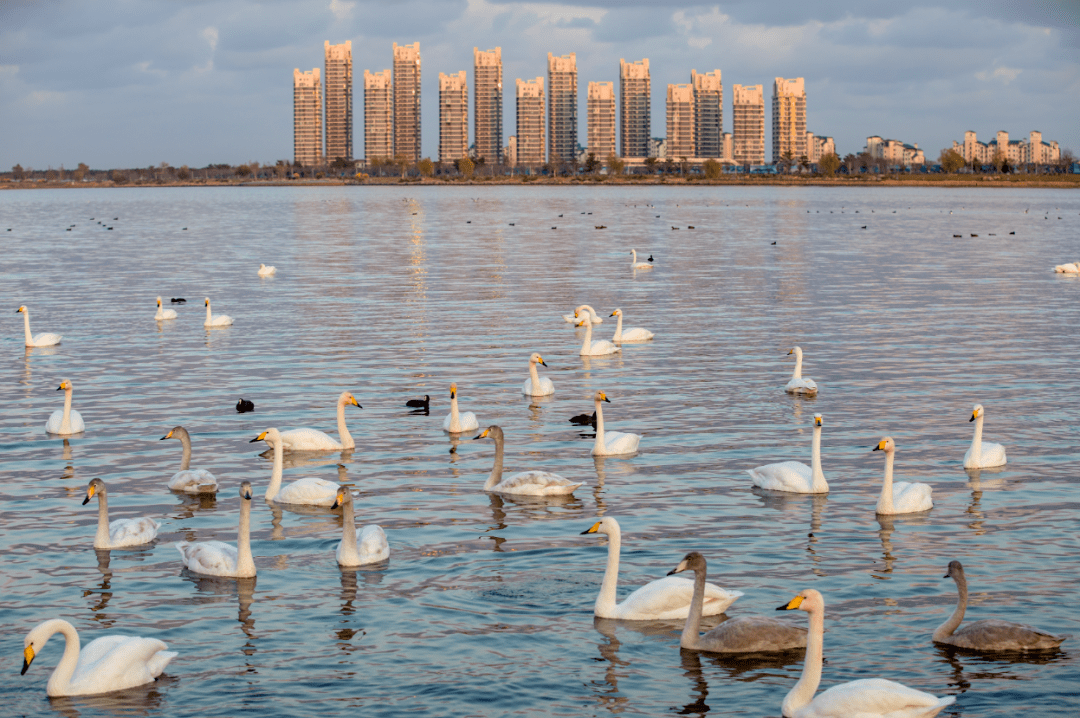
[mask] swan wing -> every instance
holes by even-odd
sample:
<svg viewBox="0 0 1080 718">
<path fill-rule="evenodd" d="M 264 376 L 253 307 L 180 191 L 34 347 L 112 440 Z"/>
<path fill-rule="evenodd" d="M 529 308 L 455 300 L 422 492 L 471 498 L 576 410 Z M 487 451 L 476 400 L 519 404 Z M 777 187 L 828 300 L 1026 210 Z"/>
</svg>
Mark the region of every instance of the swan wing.
<svg viewBox="0 0 1080 718">
<path fill-rule="evenodd" d="M 982 446 L 981 467 L 992 467 L 1005 465 L 1007 463 L 1005 447 L 1001 444 L 984 442 Z"/>
<path fill-rule="evenodd" d="M 805 648 L 807 643 L 808 631 L 780 620 L 759 616 L 731 618 L 699 637 L 697 648 L 701 650 L 722 653 L 760 653 L 784 651 Z"/>
<path fill-rule="evenodd" d="M 763 465 L 747 471 L 752 478 L 752 483 L 763 489 L 799 493 L 813 493 L 812 468 L 796 460 Z"/>
<path fill-rule="evenodd" d="M 145 517 L 136 519 L 117 519 L 110 522 L 109 527 L 110 543 L 113 548 L 117 547 L 139 545 L 151 542 L 156 538 L 160 523 Z"/>
<path fill-rule="evenodd" d="M 319 478 L 311 477 L 305 477 L 284 486 L 274 499 L 275 503 L 306 505 L 314 505 L 330 507 L 336 500 L 339 484 Z"/>
<path fill-rule="evenodd" d="M 605 454 L 627 454 L 637 452 L 641 436 L 636 434 L 613 431 L 605 431 Z"/>
<path fill-rule="evenodd" d="M 919 691 L 887 679 L 861 679 L 832 687 L 815 697 L 813 701 L 795 712 L 795 718 L 857 717 L 862 718 L 886 717 L 895 718 L 929 718 L 956 701 L 954 696 L 939 698 L 929 693 Z"/>
<path fill-rule="evenodd" d="M 993 619 L 986 619 L 967 624 L 955 632 L 946 642 L 957 647 L 985 651 L 1018 652 L 1055 649 L 1069 636 L 1058 636 L 1029 625 Z"/>
<path fill-rule="evenodd" d="M 176 311 L 172 309 L 164 309 L 162 312 L 162 319 L 167 320 L 176 319 L 178 315 Z"/>
<path fill-rule="evenodd" d="M 460 416 L 461 431 L 467 431 L 477 429 L 480 427 L 476 415 L 472 412 L 462 412 L 458 415 Z"/>
<path fill-rule="evenodd" d="M 72 408 L 70 415 L 70 421 L 72 433 L 80 433 L 85 431 L 85 424 L 83 419 L 78 411 Z"/>
<path fill-rule="evenodd" d="M 177 653 L 166 651 L 167 645 L 158 639 L 130 636 L 105 636 L 92 641 L 81 649 L 77 664 L 66 694 L 70 695 L 93 694 L 114 691 L 150 683 L 158 676 Z"/>
<path fill-rule="evenodd" d="M 52 413 L 47 421 L 45 429 L 47 433 L 59 434 L 63 415 L 63 410 L 57 410 Z"/>
<path fill-rule="evenodd" d="M 180 542 L 175 545 L 181 554 L 183 564 L 190 572 L 213 576 L 235 576 L 238 563 L 238 553 L 235 546 L 217 541 L 194 543 Z"/>
<path fill-rule="evenodd" d="M 284 450 L 289 451 L 341 450 L 344 446 L 339 442 L 324 432 L 310 428 L 297 428 L 281 432 L 282 441 Z"/>
<path fill-rule="evenodd" d="M 448 414 L 444 419 L 442 427 L 444 431 L 451 432 L 452 418 L 452 414 Z"/>
<path fill-rule="evenodd" d="M 793 393 L 812 394 L 817 393 L 818 389 L 817 385 L 812 379 L 806 378 L 797 379 L 793 378 L 785 385 L 785 391 L 789 393 Z"/>
<path fill-rule="evenodd" d="M 570 494 L 584 484 L 572 482 L 554 473 L 536 470 L 517 473 L 504 478 L 489 491 L 493 492 L 518 495 L 544 496 L 563 495 Z"/>
<path fill-rule="evenodd" d="M 62 335 L 51 333 L 42 333 L 32 337 L 31 340 L 32 346 L 37 347 L 42 347 L 51 346 L 61 343 Z"/>
<path fill-rule="evenodd" d="M 539 392 L 534 392 L 533 390 L 531 377 L 526 379 L 522 387 L 522 394 L 530 396 L 545 396 L 554 394 L 554 389 L 553 382 L 547 377 L 541 376 L 539 379 Z"/>
<path fill-rule="evenodd" d="M 204 469 L 180 470 L 167 482 L 170 490 L 194 494 L 203 493 L 216 493 L 219 487 L 216 478 L 212 473 Z"/>
<path fill-rule="evenodd" d="M 622 343 L 633 342 L 641 342 L 650 340 L 655 336 L 654 333 L 643 328 L 638 327 L 627 330 L 624 330 L 621 339 Z"/>
<path fill-rule="evenodd" d="M 693 592 L 693 581 L 682 577 L 667 576 L 648 583 L 629 594 L 624 601 L 616 606 L 616 614 L 612 617 L 634 620 L 658 620 L 687 618 Z M 722 613 L 743 594 L 737 591 L 729 591 L 711 583 L 706 583 L 703 615 L 718 615 Z"/>
<path fill-rule="evenodd" d="M 390 552 L 387 538 L 381 526 L 370 524 L 356 530 L 357 538 L 358 552 L 363 563 L 376 563 L 389 558 Z"/>
<path fill-rule="evenodd" d="M 893 504 L 895 513 L 909 513 L 923 511 L 933 508 L 932 495 L 932 488 L 929 484 L 921 483 L 895 482 L 893 486 Z"/>
<path fill-rule="evenodd" d="M 593 342 L 590 348 L 589 355 L 596 356 L 610 354 L 620 351 L 619 347 L 612 342 L 605 340 L 598 340 Z"/>
</svg>

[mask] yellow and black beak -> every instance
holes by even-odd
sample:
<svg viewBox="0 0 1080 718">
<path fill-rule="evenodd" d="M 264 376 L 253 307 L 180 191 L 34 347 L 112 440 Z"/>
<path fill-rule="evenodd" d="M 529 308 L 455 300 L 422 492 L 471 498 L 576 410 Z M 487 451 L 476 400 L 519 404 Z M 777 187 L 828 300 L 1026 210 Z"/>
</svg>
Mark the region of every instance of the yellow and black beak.
<svg viewBox="0 0 1080 718">
<path fill-rule="evenodd" d="M 171 429 L 165 436 L 161 437 L 160 441 L 161 440 L 171 439 L 173 436 L 173 432 Z"/>
<path fill-rule="evenodd" d="M 609 403 L 610 403 L 610 401 L 604 393 L 601 393 L 601 399 L 606 402 Z"/>
<path fill-rule="evenodd" d="M 613 311 L 609 316 L 616 316 L 616 312 Z"/>
<path fill-rule="evenodd" d="M 775 610 L 779 611 L 784 610 L 794 610 L 798 608 L 802 603 L 804 599 L 802 596 L 795 596 L 791 601 L 787 603 L 776 608 Z"/>
<path fill-rule="evenodd" d="M 794 352 L 793 348 L 792 350 L 789 350 L 788 355 L 790 355 L 794 353 Z"/>
<path fill-rule="evenodd" d="M 344 497 L 343 493 L 339 491 L 336 496 L 335 501 L 331 507 L 331 509 L 336 509 L 342 506 Z"/>
<path fill-rule="evenodd" d="M 585 535 L 590 534 L 597 533 L 602 522 L 597 522 L 588 529 L 580 533 L 580 535 Z"/>
<path fill-rule="evenodd" d="M 545 361 L 541 358 L 538 358 L 538 363 L 546 367 L 548 366 Z"/>
<path fill-rule="evenodd" d="M 473 440 L 478 440 L 483 439 L 487 437 L 490 431 L 490 427 L 486 429 L 481 433 L 472 439 Z"/>
<path fill-rule="evenodd" d="M 974 411 L 970 419 L 969 418 L 969 422 L 974 421 L 977 417 L 977 413 L 974 413 Z"/>
<path fill-rule="evenodd" d="M 242 498 L 246 500 L 251 500 L 252 498 L 252 493 L 250 489 L 244 493 Z"/>
<path fill-rule="evenodd" d="M 871 451 L 885 450 L 886 442 L 883 440 L 878 442 Z"/>
<path fill-rule="evenodd" d="M 821 426 L 823 425 L 823 421 L 821 417 L 816 417 L 815 420 L 815 425 L 817 426 Z"/>
<path fill-rule="evenodd" d="M 358 407 L 359 408 L 363 408 L 354 397 L 351 397 L 351 404 Z"/>
<path fill-rule="evenodd" d="M 57 391 L 62 390 L 65 388 L 64 383 L 62 383 L 58 386 Z"/>
<path fill-rule="evenodd" d="M 24 648 L 24 661 L 21 672 L 21 676 L 25 674 L 35 657 L 33 646 L 29 645 Z"/>
<path fill-rule="evenodd" d="M 268 432 L 263 432 L 255 438 L 249 441 L 249 443 L 255 443 L 264 440 Z"/>
<path fill-rule="evenodd" d="M 90 485 L 87 490 L 87 494 L 82 503 L 82 505 L 86 505 L 94 496 L 96 492 L 96 488 L 94 485 Z"/>
</svg>

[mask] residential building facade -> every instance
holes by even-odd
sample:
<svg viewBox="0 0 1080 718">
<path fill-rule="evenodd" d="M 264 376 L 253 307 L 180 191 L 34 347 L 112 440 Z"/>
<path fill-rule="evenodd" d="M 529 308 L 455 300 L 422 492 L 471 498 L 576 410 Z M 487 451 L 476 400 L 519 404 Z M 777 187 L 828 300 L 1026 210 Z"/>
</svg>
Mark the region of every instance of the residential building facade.
<svg viewBox="0 0 1080 718">
<path fill-rule="evenodd" d="M 577 73 L 575 53 L 557 57 L 548 52 L 548 124 L 547 128 L 548 160 L 553 162 L 557 160 L 572 161 L 577 155 Z"/>
<path fill-rule="evenodd" d="M 811 132 L 806 132 L 807 159 L 811 164 L 815 164 L 819 162 L 821 158 L 829 154 L 836 154 L 834 141 L 832 137 L 820 136 L 815 135 Z"/>
<path fill-rule="evenodd" d="M 952 149 L 960 153 L 968 164 L 992 164 L 999 154 L 1012 165 L 1043 164 L 1053 164 L 1060 161 L 1060 146 L 1057 141 L 1043 142 L 1041 131 L 1030 131 L 1027 140 L 1010 140 L 1007 132 L 1002 130 L 997 132 L 994 140 L 987 143 L 979 142 L 974 131 L 966 131 L 963 144 L 953 143 Z"/>
<path fill-rule="evenodd" d="M 762 85 L 746 86 L 736 84 L 732 86 L 733 148 L 732 160 L 739 165 L 747 165 L 764 164 L 765 151 L 764 146 L 764 106 Z"/>
<path fill-rule="evenodd" d="M 693 84 L 668 84 L 666 99 L 666 125 L 667 157 L 677 160 L 684 158 L 694 158 L 696 149 L 695 135 L 694 88 Z"/>
<path fill-rule="evenodd" d="M 439 73 L 439 161 L 446 163 L 453 162 L 466 156 L 469 150 L 468 133 L 468 97 L 466 72 L 462 70 L 454 74 Z"/>
<path fill-rule="evenodd" d="M 364 71 L 364 156 L 369 162 L 375 158 L 388 159 L 393 158 L 393 114 L 392 75 L 391 68 L 378 72 Z"/>
<path fill-rule="evenodd" d="M 533 80 L 516 79 L 516 143 L 517 165 L 541 166 L 545 161 L 545 103 L 544 80 L 541 76 Z"/>
<path fill-rule="evenodd" d="M 908 166 L 925 164 L 925 157 L 923 151 L 919 149 L 917 144 L 908 144 L 898 140 L 886 139 L 879 136 L 872 136 L 867 138 L 867 142 L 863 152 L 876 159 L 881 159 L 893 165 Z"/>
<path fill-rule="evenodd" d="M 589 82 L 587 93 L 587 150 L 601 161 L 605 161 L 608 156 L 616 154 L 616 107 L 614 82 Z"/>
<path fill-rule="evenodd" d="M 517 139 L 515 135 L 509 136 L 507 145 L 505 149 L 505 162 L 511 167 L 518 165 Z"/>
<path fill-rule="evenodd" d="M 394 156 L 402 155 L 406 161 L 415 162 L 421 158 L 421 62 L 419 42 L 409 45 L 399 45 L 395 42 L 393 46 L 393 77 L 394 117 L 393 128 L 394 144 L 393 148 Z"/>
<path fill-rule="evenodd" d="M 695 156 L 699 158 L 723 158 L 723 96 L 721 71 L 717 69 L 707 73 L 697 73 L 695 69 L 691 71 L 691 81 L 694 97 L 694 118 Z"/>
<path fill-rule="evenodd" d="M 298 69 L 294 69 L 294 163 L 304 166 L 317 166 L 323 164 L 322 105 L 322 92 L 320 71 L 317 67 L 308 72 L 302 72 Z"/>
<path fill-rule="evenodd" d="M 804 156 L 808 155 L 806 144 L 806 98 L 804 78 L 787 79 L 783 78 L 774 78 L 772 137 L 773 148 L 772 159 L 774 163 L 787 159 L 797 162 Z"/>
<path fill-rule="evenodd" d="M 474 47 L 474 138 L 476 154 L 490 164 L 499 164 L 505 161 L 503 153 L 503 70 L 500 47 L 485 51 L 481 51 Z"/>
<path fill-rule="evenodd" d="M 325 68 L 324 87 L 325 101 L 325 157 L 331 162 L 338 159 L 350 161 L 354 158 L 353 141 L 353 70 L 351 41 L 331 46 L 330 41 L 324 41 Z"/>
<path fill-rule="evenodd" d="M 638 61 L 629 63 L 620 58 L 619 156 L 626 158 L 643 158 L 651 156 L 649 152 L 651 136 L 651 83 L 648 57 Z"/>
</svg>

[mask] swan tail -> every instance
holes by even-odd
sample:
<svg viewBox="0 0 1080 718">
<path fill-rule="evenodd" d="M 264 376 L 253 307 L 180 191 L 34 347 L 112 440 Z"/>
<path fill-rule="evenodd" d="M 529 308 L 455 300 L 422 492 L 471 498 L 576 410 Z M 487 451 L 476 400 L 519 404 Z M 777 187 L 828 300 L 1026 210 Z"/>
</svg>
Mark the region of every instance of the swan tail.
<svg viewBox="0 0 1080 718">
<path fill-rule="evenodd" d="M 162 650 L 157 652 L 148 662 L 147 666 L 152 676 L 156 678 L 163 673 L 165 669 L 172 659 L 179 655 L 176 651 L 166 651 Z"/>
</svg>

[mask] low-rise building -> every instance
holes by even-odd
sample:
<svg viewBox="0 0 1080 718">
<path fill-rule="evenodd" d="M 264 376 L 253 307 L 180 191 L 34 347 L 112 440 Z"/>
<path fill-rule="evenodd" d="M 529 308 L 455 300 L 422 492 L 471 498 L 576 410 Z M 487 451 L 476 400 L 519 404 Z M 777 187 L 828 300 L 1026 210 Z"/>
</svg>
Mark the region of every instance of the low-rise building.
<svg viewBox="0 0 1080 718">
<path fill-rule="evenodd" d="M 999 130 L 994 139 L 987 143 L 980 142 L 975 131 L 965 131 L 963 144 L 954 141 L 951 149 L 962 155 L 968 164 L 993 164 L 1000 158 L 1012 165 L 1037 164 L 1052 164 L 1060 161 L 1060 147 L 1057 141 L 1043 142 L 1041 131 L 1031 131 L 1027 140 L 1010 140 L 1007 131 Z"/>
<path fill-rule="evenodd" d="M 873 158 L 883 160 L 893 165 L 908 166 L 925 164 L 924 152 L 915 144 L 909 144 L 895 139 L 885 139 L 879 136 L 872 136 L 867 138 L 867 142 L 863 152 Z"/>
<path fill-rule="evenodd" d="M 834 138 L 826 136 L 817 136 L 810 132 L 806 132 L 807 159 L 811 164 L 815 164 L 819 162 L 821 158 L 829 154 L 836 154 Z"/>
</svg>

